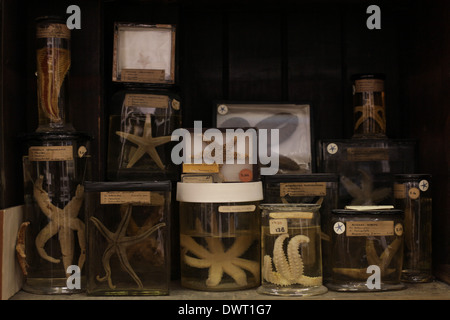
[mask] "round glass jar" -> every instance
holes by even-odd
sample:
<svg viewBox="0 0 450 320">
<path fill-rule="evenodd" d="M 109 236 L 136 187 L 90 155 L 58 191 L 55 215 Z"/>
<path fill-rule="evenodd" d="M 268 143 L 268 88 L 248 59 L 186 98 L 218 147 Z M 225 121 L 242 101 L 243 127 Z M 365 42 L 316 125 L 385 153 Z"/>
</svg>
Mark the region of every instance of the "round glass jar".
<svg viewBox="0 0 450 320">
<path fill-rule="evenodd" d="M 329 289 L 337 291 L 374 291 L 397 290 L 405 287 L 400 281 L 403 259 L 403 243 L 404 239 L 403 224 L 403 211 L 394 209 L 338 209 L 332 211 L 332 218 L 331 225 L 333 229 L 331 241 L 332 248 L 331 265 L 331 281 L 326 284 Z"/>
<path fill-rule="evenodd" d="M 180 203 L 180 263 L 181 285 L 186 288 L 209 291 L 223 291 L 245 289 L 255 287 L 260 284 L 260 225 L 259 202 L 263 199 L 262 182 L 232 183 L 179 183 L 177 185 L 177 199 Z"/>
<path fill-rule="evenodd" d="M 404 211 L 405 218 L 404 219 L 405 238 L 403 270 L 401 279 L 402 281 L 415 283 L 420 282 L 429 282 L 433 279 L 432 270 L 432 204 L 431 175 L 427 174 L 395 174 L 394 195 L 395 200 L 394 204 L 396 208 Z"/>
<path fill-rule="evenodd" d="M 354 138 L 386 138 L 386 123 L 384 82 L 385 76 L 382 74 L 358 74 L 352 76 L 353 90 L 353 102 L 354 124 Z"/>
<path fill-rule="evenodd" d="M 257 293 L 284 296 L 306 296 L 322 294 L 328 292 L 327 288 L 323 286 L 321 244 L 320 205 L 312 204 L 260 204 L 262 218 L 261 222 L 262 244 L 262 281 L 261 286 L 257 289 Z"/>
</svg>

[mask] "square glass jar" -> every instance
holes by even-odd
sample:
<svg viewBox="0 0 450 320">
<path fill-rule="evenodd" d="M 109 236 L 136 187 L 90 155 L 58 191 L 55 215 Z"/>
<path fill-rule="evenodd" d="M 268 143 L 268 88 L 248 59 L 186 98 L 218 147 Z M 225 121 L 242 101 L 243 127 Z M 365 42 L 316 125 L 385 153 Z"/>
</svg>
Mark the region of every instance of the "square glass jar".
<svg viewBox="0 0 450 320">
<path fill-rule="evenodd" d="M 403 289 L 404 285 L 400 281 L 403 262 L 404 229 L 403 224 L 403 211 L 395 209 L 360 208 L 350 209 L 337 209 L 332 211 L 331 227 L 332 231 L 331 244 L 332 248 L 331 265 L 331 281 L 325 285 L 330 289 L 336 291 L 382 291 Z"/>
<path fill-rule="evenodd" d="M 87 295 L 109 295 L 113 296 L 134 295 L 168 295 L 170 280 L 170 213 L 171 181 L 147 182 L 132 181 L 134 182 L 86 182 L 87 256 Z"/>
</svg>

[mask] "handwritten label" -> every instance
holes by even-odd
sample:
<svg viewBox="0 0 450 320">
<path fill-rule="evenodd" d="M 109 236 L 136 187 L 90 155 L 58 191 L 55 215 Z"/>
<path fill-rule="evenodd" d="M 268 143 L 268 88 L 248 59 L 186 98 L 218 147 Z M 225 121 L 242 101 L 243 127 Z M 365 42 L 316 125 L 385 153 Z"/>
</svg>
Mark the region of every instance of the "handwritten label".
<svg viewBox="0 0 450 320">
<path fill-rule="evenodd" d="M 110 191 L 108 192 L 101 192 L 100 201 L 101 204 L 115 204 L 134 203 L 151 204 L 151 191 Z"/>
<path fill-rule="evenodd" d="M 241 205 L 237 206 L 219 206 L 218 211 L 222 213 L 226 213 L 245 212 L 254 212 L 256 208 L 256 206 L 254 205 Z"/>
<path fill-rule="evenodd" d="M 283 234 L 288 232 L 288 226 L 287 219 L 270 219 L 269 222 L 269 230 L 270 234 Z"/>
<path fill-rule="evenodd" d="M 282 197 L 287 195 L 292 196 L 326 196 L 326 182 L 297 182 L 295 183 L 280 183 L 280 196 Z"/>
<path fill-rule="evenodd" d="M 394 221 L 348 221 L 346 224 L 347 236 L 390 236 L 394 235 Z"/>
<path fill-rule="evenodd" d="M 30 161 L 68 161 L 73 160 L 73 146 L 34 146 L 30 147 L 28 153 Z"/>
</svg>

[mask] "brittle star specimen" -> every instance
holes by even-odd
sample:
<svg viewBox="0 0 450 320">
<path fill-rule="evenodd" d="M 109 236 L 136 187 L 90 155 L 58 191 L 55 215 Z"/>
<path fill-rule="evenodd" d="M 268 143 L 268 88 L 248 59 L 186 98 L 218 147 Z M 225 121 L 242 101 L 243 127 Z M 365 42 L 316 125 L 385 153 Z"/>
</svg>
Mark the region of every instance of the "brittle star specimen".
<svg viewBox="0 0 450 320">
<path fill-rule="evenodd" d="M 380 128 L 384 131 L 386 130 L 385 107 L 383 106 L 376 105 L 372 103 L 369 103 L 363 106 L 358 106 L 354 108 L 354 113 L 360 112 L 361 115 L 356 122 L 354 128 L 355 130 L 359 128 L 364 121 L 372 119 L 378 124 Z"/>
<path fill-rule="evenodd" d="M 294 284 L 300 284 L 306 286 L 318 286 L 322 285 L 322 277 L 311 277 L 304 275 L 304 269 L 303 260 L 299 250 L 299 246 L 309 243 L 310 239 L 304 235 L 295 235 L 289 242 L 287 248 L 287 258 L 283 246 L 285 239 L 289 238 L 289 234 L 282 234 L 275 239 L 273 254 L 273 263 L 277 271 L 272 270 L 272 258 L 268 255 L 264 256 L 263 267 L 263 278 L 267 281 L 274 284 L 282 286 L 286 286 Z"/>
<path fill-rule="evenodd" d="M 143 136 L 138 136 L 130 133 L 118 131 L 117 130 L 116 134 L 125 139 L 137 145 L 138 147 L 134 152 L 129 161 L 126 168 L 130 168 L 147 152 L 160 169 L 164 169 L 164 166 L 156 149 L 156 147 L 162 145 L 171 141 L 171 136 L 152 137 L 152 133 L 151 120 L 151 115 L 147 113 L 144 127 Z"/>
<path fill-rule="evenodd" d="M 35 199 L 41 210 L 50 220 L 48 224 L 40 231 L 35 240 L 36 247 L 39 254 L 43 259 L 53 263 L 59 263 L 61 259 L 56 259 L 48 255 L 44 248 L 45 243 L 56 234 L 58 234 L 65 271 L 72 264 L 74 249 L 74 235 L 73 231 L 77 231 L 78 240 L 81 251 L 78 263 L 80 269 L 84 266 L 86 245 L 85 242 L 85 224 L 77 217 L 83 201 L 84 193 L 84 186 L 78 185 L 74 196 L 68 204 L 62 209 L 52 204 L 47 192 L 42 188 L 43 180 L 43 175 L 36 180 L 33 190 Z"/>
<path fill-rule="evenodd" d="M 108 285 L 113 290 L 116 286 L 112 284 L 110 261 L 111 257 L 115 252 L 123 269 L 131 276 L 140 289 L 144 287 L 140 279 L 134 271 L 129 262 L 126 251 L 127 247 L 139 243 L 145 239 L 158 229 L 166 225 L 165 223 L 159 223 L 148 229 L 146 231 L 134 236 L 126 236 L 126 232 L 131 218 L 132 210 L 132 205 L 130 204 L 121 207 L 124 209 L 124 213 L 120 222 L 115 232 L 112 232 L 105 227 L 96 217 L 91 217 L 90 220 L 104 237 L 108 243 L 107 247 L 104 252 L 102 258 L 102 263 L 105 273 L 106 273 L 104 277 L 97 275 L 96 279 L 100 282 L 108 281 Z"/>
<path fill-rule="evenodd" d="M 209 268 L 209 273 L 205 284 L 209 287 L 215 287 L 219 285 L 225 273 L 233 278 L 237 285 L 242 286 L 247 285 L 247 276 L 244 269 L 252 273 L 255 278 L 258 279 L 260 266 L 258 262 L 240 258 L 241 255 L 245 253 L 254 241 L 254 237 L 249 235 L 238 236 L 232 245 L 226 250 L 220 237 L 209 237 L 205 239 L 209 248 L 206 248 L 197 243 L 191 236 L 180 234 L 180 244 L 185 250 L 183 257 L 184 262 L 188 265 L 195 268 Z M 196 258 L 186 255 L 187 251 L 192 253 L 199 258 Z"/>
<path fill-rule="evenodd" d="M 373 189 L 373 179 L 365 170 L 358 170 L 361 174 L 361 186 L 359 186 L 348 178 L 344 176 L 341 177 L 340 180 L 342 184 L 347 191 L 353 198 L 350 205 L 365 205 L 376 204 L 387 197 L 391 193 L 391 188 L 385 188 Z"/>
<path fill-rule="evenodd" d="M 397 237 L 393 242 L 388 245 L 379 257 L 377 253 L 372 239 L 366 239 L 366 257 L 368 265 L 376 265 L 380 267 L 381 276 L 386 276 L 391 274 L 397 270 L 393 268 L 388 268 L 393 258 L 400 248 L 403 241 L 401 237 Z M 366 280 L 368 276 L 367 272 L 367 268 L 333 268 L 333 272 L 351 277 L 351 278 L 361 280 Z"/>
</svg>

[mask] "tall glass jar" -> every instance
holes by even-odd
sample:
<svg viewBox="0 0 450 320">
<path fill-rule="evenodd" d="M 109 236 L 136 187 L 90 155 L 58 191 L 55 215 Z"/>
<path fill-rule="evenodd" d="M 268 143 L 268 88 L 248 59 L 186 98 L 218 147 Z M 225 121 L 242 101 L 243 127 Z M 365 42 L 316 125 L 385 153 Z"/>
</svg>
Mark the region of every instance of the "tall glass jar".
<svg viewBox="0 0 450 320">
<path fill-rule="evenodd" d="M 352 76 L 353 88 L 353 102 L 354 124 L 354 138 L 386 138 L 386 124 L 385 101 L 385 97 L 384 82 L 385 76 L 381 74 L 359 74 Z"/>
<path fill-rule="evenodd" d="M 263 199 L 262 182 L 248 182 L 244 183 L 177 183 L 177 199 L 180 203 L 180 218 L 181 285 L 187 288 L 208 291 L 223 291 L 245 289 L 255 287 L 260 284 L 260 227 L 259 202 Z"/>
<path fill-rule="evenodd" d="M 169 295 L 170 273 L 170 219 L 171 181 L 146 182 L 142 181 L 127 181 L 125 182 L 86 182 L 86 201 L 87 247 L 86 290 L 88 295 L 105 296 L 146 295 Z"/>
<path fill-rule="evenodd" d="M 257 289 L 257 293 L 285 296 L 304 296 L 317 295 L 327 292 L 327 288 L 323 286 L 321 244 L 320 205 L 312 204 L 261 204 L 262 216 L 261 224 L 262 242 L 262 285 Z"/>
<path fill-rule="evenodd" d="M 403 211 L 394 209 L 366 209 L 362 207 L 357 209 L 338 209 L 332 211 L 332 255 L 331 260 L 332 274 L 331 281 L 326 284 L 329 289 L 337 291 L 376 291 L 397 290 L 405 287 L 400 281 L 403 259 L 403 243 L 404 239 L 403 226 Z"/>
<path fill-rule="evenodd" d="M 428 282 L 433 279 L 432 272 L 432 206 L 431 175 L 427 174 L 397 174 L 395 177 L 394 191 L 395 207 L 404 211 L 405 217 L 405 241 L 403 270 L 401 280 L 407 282 Z"/>
<path fill-rule="evenodd" d="M 38 132 L 61 130 L 73 130 L 72 126 L 66 122 L 68 107 L 68 77 L 71 64 L 70 32 L 64 20 L 58 17 L 47 16 L 36 19 L 36 41 L 37 45 L 36 58 L 37 89 L 39 121 Z"/>
<path fill-rule="evenodd" d="M 24 237 L 24 251 L 19 260 L 25 275 L 24 290 L 31 293 L 46 294 L 75 293 L 84 290 L 84 265 L 86 257 L 85 225 L 84 220 L 84 181 L 90 177 L 89 162 L 89 136 L 81 133 L 36 133 L 26 135 L 26 153 L 23 158 L 25 212 L 24 223 L 28 224 Z"/>
</svg>

